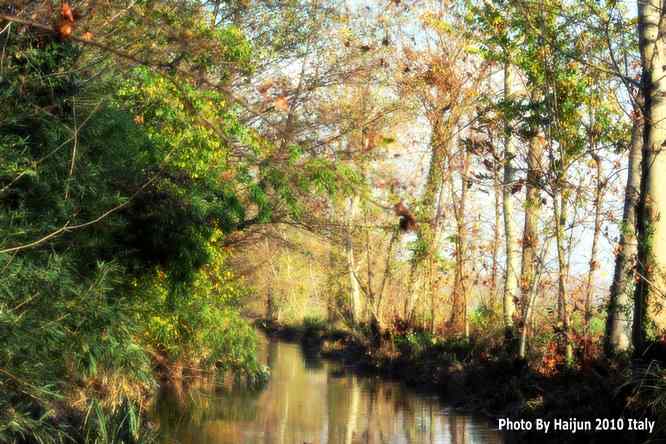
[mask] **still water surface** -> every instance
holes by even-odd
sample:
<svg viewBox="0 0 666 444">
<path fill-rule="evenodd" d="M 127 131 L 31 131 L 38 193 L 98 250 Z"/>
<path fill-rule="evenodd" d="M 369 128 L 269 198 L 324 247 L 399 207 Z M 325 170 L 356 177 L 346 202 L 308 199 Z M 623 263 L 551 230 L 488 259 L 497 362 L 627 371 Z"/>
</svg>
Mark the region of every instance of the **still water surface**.
<svg viewBox="0 0 666 444">
<path fill-rule="evenodd" d="M 268 339 L 262 342 L 261 357 L 271 370 L 270 382 L 260 390 L 233 387 L 220 390 L 192 389 L 185 393 L 164 392 L 158 401 L 155 413 L 163 433 L 163 444 L 424 444 L 503 443 L 503 437 L 487 419 L 459 413 L 449 408 L 436 397 L 415 392 L 396 382 L 373 376 L 360 376 L 346 370 L 338 363 L 305 356 L 299 345 Z"/>
</svg>

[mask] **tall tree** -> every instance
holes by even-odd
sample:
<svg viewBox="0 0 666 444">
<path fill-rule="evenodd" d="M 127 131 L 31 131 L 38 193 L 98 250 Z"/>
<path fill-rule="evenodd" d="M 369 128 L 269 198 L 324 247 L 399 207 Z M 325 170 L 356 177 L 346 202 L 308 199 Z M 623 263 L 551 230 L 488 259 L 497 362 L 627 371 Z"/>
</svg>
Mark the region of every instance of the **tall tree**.
<svg viewBox="0 0 666 444">
<path fill-rule="evenodd" d="M 639 278 L 636 289 L 634 309 L 633 342 L 636 352 L 642 352 L 649 338 L 666 327 L 666 312 L 663 308 L 666 288 L 666 155 L 662 147 L 666 144 L 666 78 L 663 74 L 663 66 L 666 66 L 666 44 L 664 40 L 666 29 L 666 10 L 662 1 L 656 0 L 639 0 L 638 5 L 638 25 L 639 43 L 643 72 L 641 85 L 645 102 L 644 117 L 644 138 L 638 222 L 638 270 Z"/>
<path fill-rule="evenodd" d="M 642 100 L 635 104 L 632 119 L 631 139 L 628 157 L 627 176 L 624 199 L 623 215 L 620 227 L 621 236 L 615 261 L 615 266 L 612 284 L 610 290 L 604 345 L 605 351 L 608 355 L 612 355 L 629 350 L 631 343 L 632 293 L 636 268 L 636 258 L 638 247 L 636 235 L 637 212 L 641 175 L 641 163 L 643 143 L 643 123 L 641 106 Z"/>
<path fill-rule="evenodd" d="M 523 313 L 520 329 L 521 333 L 519 353 L 523 359 L 526 355 L 527 326 L 528 316 L 531 309 L 532 294 L 536 291 L 537 281 L 539 237 L 539 219 L 542 205 L 540 177 L 542 173 L 541 160 L 543 153 L 543 140 L 539 136 L 535 128 L 529 135 L 527 159 L 527 170 L 525 200 L 525 214 L 522 238 L 522 264 L 520 277 L 521 295 L 521 306 Z"/>
<path fill-rule="evenodd" d="M 504 158 L 504 174 L 502 190 L 502 201 L 504 225 L 505 247 L 505 276 L 503 296 L 503 322 L 508 335 L 513 326 L 513 319 L 515 311 L 515 301 L 518 300 L 519 276 L 518 259 L 512 195 L 511 188 L 515 179 L 513 165 L 516 154 L 512 136 L 511 121 L 507 115 L 505 123 Z M 504 71 L 504 98 L 508 101 L 512 101 L 512 90 L 514 81 L 512 68 L 509 62 L 505 62 Z"/>
</svg>

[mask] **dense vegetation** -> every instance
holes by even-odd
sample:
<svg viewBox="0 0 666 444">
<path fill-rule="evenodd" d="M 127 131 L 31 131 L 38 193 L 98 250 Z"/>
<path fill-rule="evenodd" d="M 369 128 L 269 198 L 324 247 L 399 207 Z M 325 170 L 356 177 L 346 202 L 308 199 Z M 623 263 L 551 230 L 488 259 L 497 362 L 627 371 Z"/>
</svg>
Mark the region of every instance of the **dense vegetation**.
<svg viewBox="0 0 666 444">
<path fill-rule="evenodd" d="M 243 315 L 261 316 L 274 324 L 299 324 L 332 355 L 348 346 L 374 366 L 407 366 L 418 379 L 451 377 L 451 366 L 462 363 L 481 379 L 492 373 L 501 386 L 496 402 L 532 401 L 534 383 L 563 387 L 575 379 L 590 387 L 588 401 L 637 412 L 663 417 L 665 342 L 663 300 L 666 245 L 664 146 L 664 39 L 658 26 L 665 14 L 654 2 L 640 2 L 637 11 L 617 1 L 401 1 L 353 3 L 296 1 L 7 1 L 0 3 L 0 344 L 0 442 L 140 442 L 153 436 L 144 411 L 158 381 L 176 382 L 188 375 L 232 373 L 259 382 L 268 372 L 255 360 L 255 332 Z"/>
</svg>

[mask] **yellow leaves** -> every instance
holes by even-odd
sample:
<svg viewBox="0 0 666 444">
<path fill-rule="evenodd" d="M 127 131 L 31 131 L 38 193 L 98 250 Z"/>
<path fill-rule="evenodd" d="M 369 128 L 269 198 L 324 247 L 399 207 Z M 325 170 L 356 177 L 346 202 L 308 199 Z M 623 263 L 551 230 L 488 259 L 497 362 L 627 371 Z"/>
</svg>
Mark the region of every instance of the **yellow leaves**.
<svg viewBox="0 0 666 444">
<path fill-rule="evenodd" d="M 551 56 L 551 48 L 546 45 L 540 47 L 537 51 L 537 55 L 540 61 L 541 60 L 546 60 L 550 58 Z"/>
<path fill-rule="evenodd" d="M 454 31 L 450 24 L 435 14 L 431 11 L 428 11 L 421 16 L 422 23 L 427 26 L 442 34 L 448 34 Z"/>
<path fill-rule="evenodd" d="M 142 125 L 144 122 L 144 116 L 142 115 L 135 115 L 133 119 L 134 123 L 138 125 Z"/>
<path fill-rule="evenodd" d="M 348 41 L 353 39 L 354 38 L 354 34 L 352 30 L 348 27 L 342 27 L 338 32 L 339 38 L 344 41 Z"/>
</svg>

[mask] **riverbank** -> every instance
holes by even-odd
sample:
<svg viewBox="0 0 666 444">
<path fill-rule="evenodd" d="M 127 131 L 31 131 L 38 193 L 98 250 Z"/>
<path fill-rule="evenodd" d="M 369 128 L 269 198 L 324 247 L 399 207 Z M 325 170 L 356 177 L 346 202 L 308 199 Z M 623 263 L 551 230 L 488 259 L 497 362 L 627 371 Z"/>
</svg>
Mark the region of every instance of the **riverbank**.
<svg viewBox="0 0 666 444">
<path fill-rule="evenodd" d="M 499 427 L 500 419 L 509 419 L 513 432 L 507 435 L 510 442 L 596 442 L 613 439 L 628 443 L 638 443 L 664 438 L 664 427 L 651 413 L 635 388 L 628 380 L 628 364 L 623 365 L 606 361 L 589 362 L 584 368 L 560 369 L 548 375 L 537 372 L 527 365 L 495 350 L 487 350 L 488 344 L 460 339 L 446 340 L 430 338 L 429 344 L 413 335 L 385 336 L 374 343 L 361 335 L 342 330 L 329 330 L 322 323 L 308 322 L 302 325 L 285 325 L 263 320 L 256 323 L 269 336 L 300 343 L 310 353 L 319 353 L 324 357 L 339 360 L 361 372 L 370 372 L 397 379 L 411 386 L 437 393 L 458 408 L 481 413 L 496 419 Z M 640 429 L 634 420 L 655 421 L 651 433 Z M 551 424 L 548 433 L 536 429 L 538 420 Z M 581 430 L 576 424 L 586 425 L 591 424 L 591 431 Z M 554 430 L 557 423 L 560 430 Z M 524 430 L 531 425 L 532 430 Z"/>
</svg>

